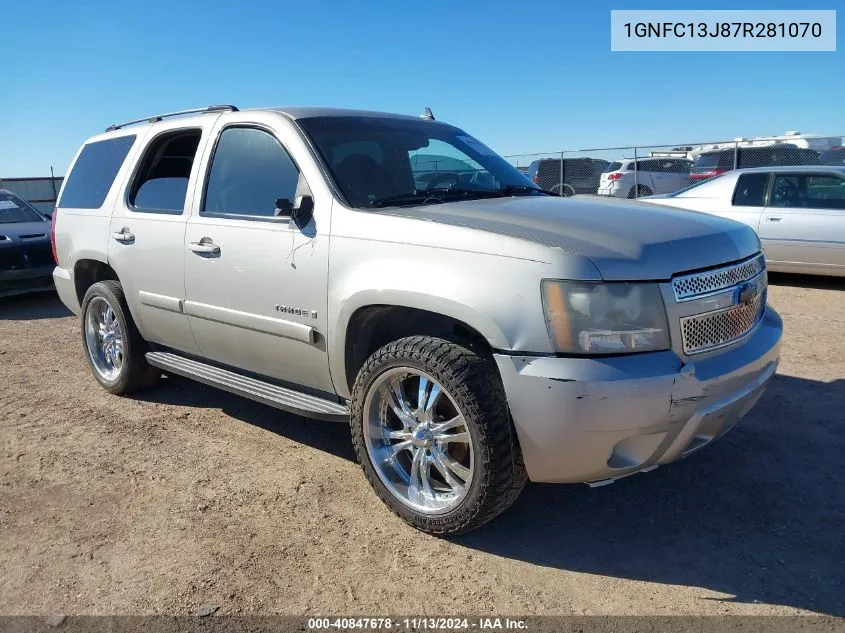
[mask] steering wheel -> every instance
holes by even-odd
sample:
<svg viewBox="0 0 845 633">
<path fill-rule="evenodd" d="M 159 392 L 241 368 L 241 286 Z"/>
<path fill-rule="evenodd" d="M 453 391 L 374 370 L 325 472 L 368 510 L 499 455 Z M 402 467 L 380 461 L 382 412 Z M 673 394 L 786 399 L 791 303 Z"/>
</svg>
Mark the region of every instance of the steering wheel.
<svg viewBox="0 0 845 633">
<path fill-rule="evenodd" d="M 486 187 L 495 185 L 495 180 L 489 173 L 478 170 L 474 172 L 470 179 L 470 184 L 475 185 L 480 185 Z"/>
<path fill-rule="evenodd" d="M 459 184 L 460 180 L 457 174 L 449 172 L 437 172 L 429 182 L 427 188 L 432 189 L 442 182 L 449 182 L 449 187 Z"/>
</svg>

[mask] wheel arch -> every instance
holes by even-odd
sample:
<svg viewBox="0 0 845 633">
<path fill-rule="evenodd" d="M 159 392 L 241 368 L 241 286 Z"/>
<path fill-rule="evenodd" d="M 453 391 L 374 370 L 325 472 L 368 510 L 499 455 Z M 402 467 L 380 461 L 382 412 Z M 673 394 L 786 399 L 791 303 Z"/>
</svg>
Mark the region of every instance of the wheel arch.
<svg viewBox="0 0 845 633">
<path fill-rule="evenodd" d="M 510 345 L 505 335 L 490 317 L 462 304 L 440 297 L 426 296 L 398 291 L 387 296 L 382 292 L 365 292 L 345 304 L 341 310 L 332 348 L 332 374 L 336 390 L 343 396 L 348 397 L 358 371 L 365 361 L 376 349 L 393 340 L 414 335 L 436 336 L 465 344 L 488 354 L 495 349 L 507 349 Z"/>
<path fill-rule="evenodd" d="M 110 265 L 104 260 L 90 257 L 77 259 L 73 268 L 73 277 L 74 287 L 79 304 L 81 307 L 86 291 L 95 283 L 105 280 L 111 280 L 120 281 L 118 275 Z"/>
</svg>

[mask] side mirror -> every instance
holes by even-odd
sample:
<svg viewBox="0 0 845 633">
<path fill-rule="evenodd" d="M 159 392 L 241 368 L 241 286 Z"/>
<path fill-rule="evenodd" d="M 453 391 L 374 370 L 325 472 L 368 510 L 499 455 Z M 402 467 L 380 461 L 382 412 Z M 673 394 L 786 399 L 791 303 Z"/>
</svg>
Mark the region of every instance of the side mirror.
<svg viewBox="0 0 845 633">
<path fill-rule="evenodd" d="M 291 217 L 296 226 L 300 229 L 304 229 L 311 221 L 313 217 L 314 203 L 313 199 L 311 195 L 302 195 L 297 198 L 296 203 L 293 208 L 292 216 Z"/>
<path fill-rule="evenodd" d="M 292 203 L 290 199 L 276 199 L 275 204 L 275 208 L 274 215 L 277 217 L 288 217 L 292 216 L 294 208 Z"/>
<path fill-rule="evenodd" d="M 275 203 L 275 217 L 290 217 L 296 226 L 301 229 L 308 225 L 313 217 L 313 213 L 314 203 L 311 195 L 302 195 L 297 197 L 296 202 L 292 203 L 290 199 L 277 199 Z"/>
</svg>

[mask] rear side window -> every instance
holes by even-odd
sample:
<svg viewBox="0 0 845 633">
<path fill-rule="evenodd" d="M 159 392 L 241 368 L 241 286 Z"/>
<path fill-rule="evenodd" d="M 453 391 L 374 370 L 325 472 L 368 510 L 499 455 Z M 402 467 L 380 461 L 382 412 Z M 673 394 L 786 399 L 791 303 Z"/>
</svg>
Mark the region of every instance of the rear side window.
<svg viewBox="0 0 845 633">
<path fill-rule="evenodd" d="M 136 138 L 135 134 L 89 143 L 84 146 L 66 182 L 57 207 L 64 208 L 100 209 L 114 180 Z"/>
<path fill-rule="evenodd" d="M 769 178 L 769 173 L 750 173 L 741 175 L 738 180 L 733 199 L 733 206 L 753 206 L 758 207 L 765 205 L 765 199 Z"/>
<path fill-rule="evenodd" d="M 146 148 L 137 173 L 129 192 L 128 202 L 133 211 L 179 215 L 183 213 L 191 170 L 202 133 L 200 129 L 189 129 L 165 133 L 155 138 Z"/>
</svg>

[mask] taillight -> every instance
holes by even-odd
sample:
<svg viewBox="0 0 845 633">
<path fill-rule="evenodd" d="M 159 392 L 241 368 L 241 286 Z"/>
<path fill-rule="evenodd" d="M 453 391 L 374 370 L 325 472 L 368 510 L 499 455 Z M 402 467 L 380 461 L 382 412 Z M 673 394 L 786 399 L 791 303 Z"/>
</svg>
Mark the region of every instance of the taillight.
<svg viewBox="0 0 845 633">
<path fill-rule="evenodd" d="M 534 176 L 533 181 L 534 183 L 539 185 L 540 183 L 539 178 L 540 177 L 535 175 L 535 178 Z"/>
<path fill-rule="evenodd" d="M 51 223 L 50 238 L 51 244 L 52 254 L 54 261 L 57 266 L 59 265 L 59 261 L 57 253 L 55 230 L 56 221 L 57 217 L 57 208 L 54 208 L 51 217 Z"/>
<path fill-rule="evenodd" d="M 620 172 L 614 172 L 607 175 L 607 179 L 612 181 L 621 179 L 624 175 Z"/>
<path fill-rule="evenodd" d="M 726 173 L 726 169 L 715 168 L 705 172 L 697 173 L 690 173 L 689 176 L 690 180 L 701 180 L 710 178 Z"/>
</svg>

